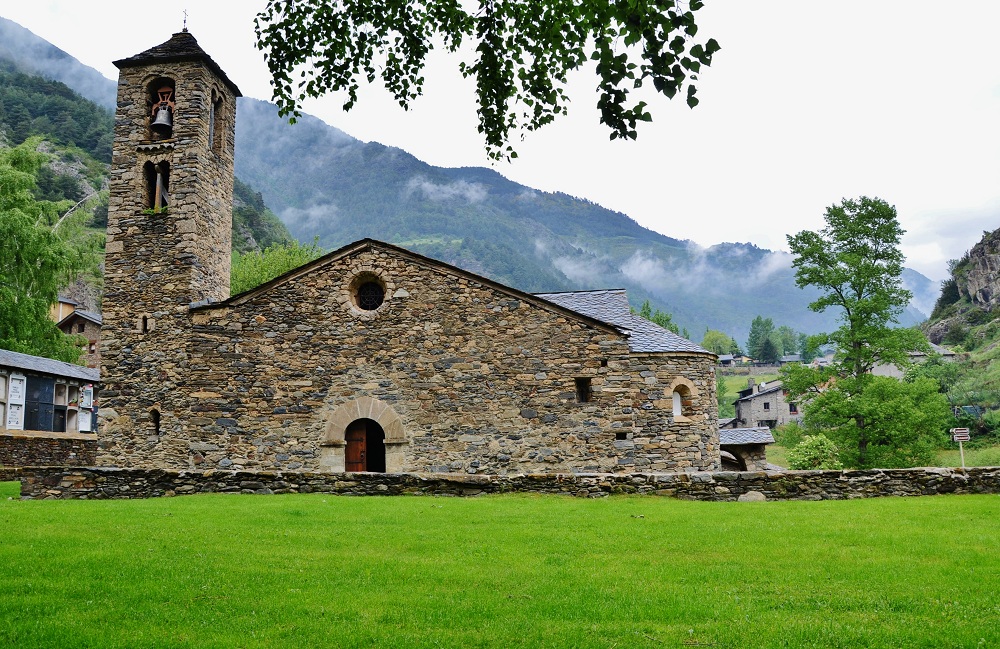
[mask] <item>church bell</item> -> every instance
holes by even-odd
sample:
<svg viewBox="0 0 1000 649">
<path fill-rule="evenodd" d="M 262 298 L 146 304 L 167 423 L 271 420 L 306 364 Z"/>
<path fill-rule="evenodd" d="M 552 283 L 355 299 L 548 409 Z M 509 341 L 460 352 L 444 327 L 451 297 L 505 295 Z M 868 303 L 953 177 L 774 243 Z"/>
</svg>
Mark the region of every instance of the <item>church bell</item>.
<svg viewBox="0 0 1000 649">
<path fill-rule="evenodd" d="M 154 121 L 150 124 L 150 128 L 154 131 L 160 134 L 167 135 L 171 133 L 172 127 L 172 119 L 170 110 L 166 105 L 161 105 L 156 114 Z"/>
</svg>

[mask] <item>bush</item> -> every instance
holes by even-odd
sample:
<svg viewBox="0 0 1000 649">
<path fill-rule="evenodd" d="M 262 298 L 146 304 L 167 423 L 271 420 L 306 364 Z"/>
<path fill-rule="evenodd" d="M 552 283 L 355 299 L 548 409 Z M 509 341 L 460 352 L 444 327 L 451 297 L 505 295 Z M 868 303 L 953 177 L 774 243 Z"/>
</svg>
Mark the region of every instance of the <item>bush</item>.
<svg viewBox="0 0 1000 649">
<path fill-rule="evenodd" d="M 779 426 L 773 430 L 773 435 L 777 443 L 787 449 L 792 449 L 802 442 L 805 435 L 805 429 L 796 421 L 790 421 L 789 423 Z"/>
<path fill-rule="evenodd" d="M 839 451 L 836 445 L 823 434 L 804 436 L 801 442 L 789 451 L 787 455 L 790 468 L 800 470 L 812 469 L 837 470 L 844 468 L 839 458 Z"/>
</svg>

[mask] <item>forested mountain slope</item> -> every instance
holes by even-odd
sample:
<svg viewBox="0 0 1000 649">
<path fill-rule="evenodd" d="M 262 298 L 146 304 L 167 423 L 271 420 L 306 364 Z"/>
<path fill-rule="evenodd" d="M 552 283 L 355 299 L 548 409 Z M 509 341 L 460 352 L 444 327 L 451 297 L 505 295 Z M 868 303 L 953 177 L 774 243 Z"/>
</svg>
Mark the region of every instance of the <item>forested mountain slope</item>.
<svg viewBox="0 0 1000 649">
<path fill-rule="evenodd" d="M 815 314 L 806 307 L 816 294 L 795 288 L 789 255 L 763 250 L 749 243 L 729 243 L 706 248 L 645 229 L 627 216 L 566 194 L 542 192 L 510 181 L 490 168 L 434 168 L 402 150 L 373 142 L 364 143 L 315 118 L 304 116 L 295 126 L 278 117 L 273 104 L 243 97 L 238 105 L 236 175 L 255 188 L 298 240 L 309 243 L 317 236 L 321 245 L 330 249 L 367 236 L 394 243 L 532 292 L 626 287 L 635 307 L 648 298 L 654 307 L 667 312 L 697 340 L 708 326 L 744 341 L 755 314 L 808 333 L 835 329 L 834 315 Z M 60 57 L 20 34 L 18 44 L 7 57 L 49 60 Z M 923 276 L 911 271 L 905 277 L 919 304 L 933 303 L 937 288 Z M 115 85 L 89 81 L 76 89 L 98 102 L 105 102 Z M 922 320 L 922 314 L 913 309 L 904 316 L 904 325 Z M 746 215 L 767 227 L 767 213 Z M 9 21 L 0 21 L 0 39 L 11 30 Z"/>
</svg>

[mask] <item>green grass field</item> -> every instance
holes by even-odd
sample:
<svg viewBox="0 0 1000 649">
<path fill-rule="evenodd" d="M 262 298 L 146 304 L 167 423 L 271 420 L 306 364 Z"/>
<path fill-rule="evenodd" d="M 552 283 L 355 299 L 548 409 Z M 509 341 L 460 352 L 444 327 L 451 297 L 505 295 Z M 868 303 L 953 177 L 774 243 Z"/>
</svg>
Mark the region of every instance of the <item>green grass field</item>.
<svg viewBox="0 0 1000 649">
<path fill-rule="evenodd" d="M 522 496 L 468 498 L 207 495 L 137 501 L 0 501 L 0 647 L 689 647 L 1000 647 L 1000 496 L 966 496 L 814 502 L 702 503 L 651 497 L 616 497 L 596 500 Z"/>
</svg>

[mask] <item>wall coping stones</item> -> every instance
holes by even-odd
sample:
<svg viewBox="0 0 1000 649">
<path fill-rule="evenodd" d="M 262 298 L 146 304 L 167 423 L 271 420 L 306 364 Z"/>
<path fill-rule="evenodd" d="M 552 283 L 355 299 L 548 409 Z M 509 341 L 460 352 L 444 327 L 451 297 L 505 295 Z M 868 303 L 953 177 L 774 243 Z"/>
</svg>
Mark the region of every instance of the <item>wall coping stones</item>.
<svg viewBox="0 0 1000 649">
<path fill-rule="evenodd" d="M 145 498 L 200 493 L 321 493 L 351 495 L 435 495 L 466 496 L 501 493 L 561 494 L 582 497 L 602 497 L 613 494 L 646 494 L 707 501 L 735 501 L 744 496 L 774 500 L 818 500 L 959 493 L 1000 493 L 1000 467 L 886 469 L 829 471 L 654 473 L 611 474 L 607 473 L 490 475 L 483 474 L 266 472 L 211 470 L 206 471 L 89 467 L 26 467 L 4 470 L 22 481 L 22 499 L 80 499 Z"/>
</svg>

